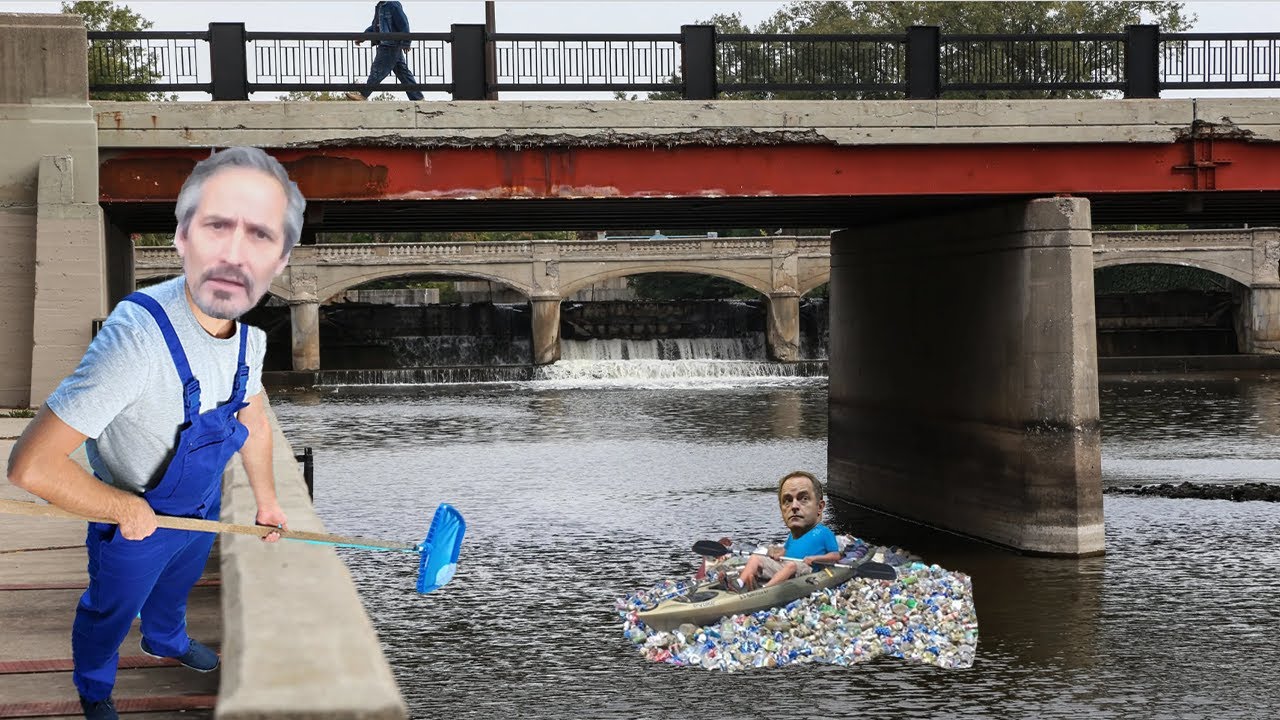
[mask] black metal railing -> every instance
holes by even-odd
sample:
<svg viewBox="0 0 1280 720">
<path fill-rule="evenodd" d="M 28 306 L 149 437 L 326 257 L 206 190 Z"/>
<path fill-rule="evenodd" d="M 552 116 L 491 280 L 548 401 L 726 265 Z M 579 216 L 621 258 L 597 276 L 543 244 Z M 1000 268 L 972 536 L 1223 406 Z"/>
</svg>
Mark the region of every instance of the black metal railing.
<svg viewBox="0 0 1280 720">
<path fill-rule="evenodd" d="M 1280 88 L 1280 36 L 1273 34 L 1248 33 L 1212 34 L 1178 34 L 1163 35 L 1159 55 L 1161 86 L 1171 89 L 1244 88 Z"/>
<path fill-rule="evenodd" d="M 486 33 L 483 25 L 453 25 L 448 33 L 359 34 L 351 33 L 246 32 L 242 23 L 212 23 L 207 32 L 90 32 L 91 92 L 202 91 L 220 100 L 245 100 L 254 92 L 355 90 L 363 88 L 378 40 L 409 41 L 407 60 L 417 84 L 383 83 L 378 90 L 445 92 L 457 100 L 478 100 L 495 91 L 667 91 L 688 99 L 713 99 L 721 93 L 816 93 L 822 96 L 937 98 L 960 93 L 985 94 L 1110 92 L 1129 97 L 1158 97 L 1161 89 L 1280 88 L 1280 33 L 1161 34 L 1156 26 L 1136 25 L 1114 34 L 1007 35 L 943 35 L 937 27 L 913 27 L 894 35 L 794 35 L 718 34 L 713 26 L 683 26 L 679 34 L 572 34 Z"/>
<path fill-rule="evenodd" d="M 725 92 L 745 91 L 772 92 L 816 90 L 826 91 L 907 92 L 906 63 L 907 36 L 863 35 L 791 35 L 725 34 L 716 38 L 716 78 L 718 90 Z"/>
<path fill-rule="evenodd" d="M 615 89 L 680 91 L 681 86 L 678 80 L 681 68 L 680 36 L 675 34 L 597 35 L 566 35 L 518 34 L 494 34 L 496 90 L 520 91 L 610 90 Z"/>
</svg>

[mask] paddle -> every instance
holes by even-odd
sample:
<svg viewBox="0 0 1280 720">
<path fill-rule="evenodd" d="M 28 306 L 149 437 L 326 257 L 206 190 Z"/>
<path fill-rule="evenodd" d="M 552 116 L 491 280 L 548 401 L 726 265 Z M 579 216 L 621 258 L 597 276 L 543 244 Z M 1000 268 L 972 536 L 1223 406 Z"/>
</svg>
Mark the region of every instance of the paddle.
<svg viewBox="0 0 1280 720">
<path fill-rule="evenodd" d="M 869 560 L 865 560 L 851 565 L 838 563 L 830 564 L 838 567 L 855 568 L 855 577 L 890 581 L 898 579 L 894 567 L 885 563 Z M 699 540 L 694 543 L 693 551 L 697 554 L 707 557 L 722 557 L 733 552 L 717 542 L 709 540 Z M 792 558 L 781 558 L 797 562 L 803 562 L 803 560 Z"/>
<path fill-rule="evenodd" d="M 448 583 L 455 573 L 465 530 L 465 521 L 459 512 L 450 505 L 442 503 L 437 507 L 423 544 L 417 544 L 252 525 L 241 525 L 208 520 L 157 515 L 157 525 L 164 528 L 216 533 L 229 533 L 262 537 L 277 531 L 283 539 L 351 548 L 408 552 L 419 554 L 419 572 L 415 586 L 419 593 L 426 594 Z M 50 505 L 11 500 L 0 499 L 0 512 L 30 516 L 64 518 L 114 524 L 111 520 L 81 516 Z"/>
</svg>

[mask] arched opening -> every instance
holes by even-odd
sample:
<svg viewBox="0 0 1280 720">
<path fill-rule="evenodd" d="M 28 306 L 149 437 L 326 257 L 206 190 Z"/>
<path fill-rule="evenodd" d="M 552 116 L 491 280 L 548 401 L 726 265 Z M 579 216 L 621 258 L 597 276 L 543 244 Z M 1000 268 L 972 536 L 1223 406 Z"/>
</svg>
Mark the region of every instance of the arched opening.
<svg viewBox="0 0 1280 720">
<path fill-rule="evenodd" d="M 1244 318 L 1241 309 L 1247 307 L 1248 287 L 1223 275 L 1201 268 L 1171 264 L 1137 263 L 1102 266 L 1094 272 L 1098 353 L 1100 357 L 1131 356 L 1212 355 L 1238 354 Z"/>
<path fill-rule="evenodd" d="M 432 273 L 405 273 L 383 276 L 338 288 L 323 301 L 320 308 L 320 351 L 322 368 L 338 370 L 396 369 L 453 366 L 528 365 L 531 357 L 531 315 L 527 296 L 519 290 L 490 279 L 463 274 Z"/>
<path fill-rule="evenodd" d="M 765 333 L 767 298 L 755 289 L 727 277 L 689 272 L 630 272 L 594 279 L 589 300 L 578 290 L 561 304 L 561 359 L 567 361 L 632 360 L 766 360 Z"/>
</svg>

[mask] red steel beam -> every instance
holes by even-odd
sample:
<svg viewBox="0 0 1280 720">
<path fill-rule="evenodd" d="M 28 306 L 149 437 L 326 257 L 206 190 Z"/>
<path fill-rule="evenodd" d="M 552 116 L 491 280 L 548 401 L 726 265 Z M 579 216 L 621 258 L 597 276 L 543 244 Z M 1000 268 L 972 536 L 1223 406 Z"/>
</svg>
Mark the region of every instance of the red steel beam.
<svg viewBox="0 0 1280 720">
<path fill-rule="evenodd" d="M 1208 159 L 1202 146 L 1188 142 L 1168 144 L 956 145 L 912 146 L 760 146 L 644 148 L 421 149 L 405 148 L 272 149 L 310 200 L 838 196 L 1087 194 L 1201 191 L 1280 191 L 1280 144 L 1214 140 Z M 185 177 L 207 149 L 158 149 L 112 153 L 99 164 L 100 199 L 104 202 L 173 201 Z M 1188 169 L 1208 164 L 1212 177 Z"/>
</svg>

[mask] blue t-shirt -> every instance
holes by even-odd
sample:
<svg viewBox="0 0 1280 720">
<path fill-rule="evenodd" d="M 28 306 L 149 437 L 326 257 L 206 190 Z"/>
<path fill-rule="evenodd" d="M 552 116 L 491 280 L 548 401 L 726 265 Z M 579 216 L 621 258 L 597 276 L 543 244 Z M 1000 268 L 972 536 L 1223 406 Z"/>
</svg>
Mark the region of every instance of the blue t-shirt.
<svg viewBox="0 0 1280 720">
<path fill-rule="evenodd" d="M 818 524 L 798 538 L 789 535 L 784 545 L 784 556 L 789 558 L 802 559 L 809 556 L 820 555 L 832 552 L 839 551 L 839 545 L 836 537 L 833 532 L 822 524 Z"/>
</svg>

